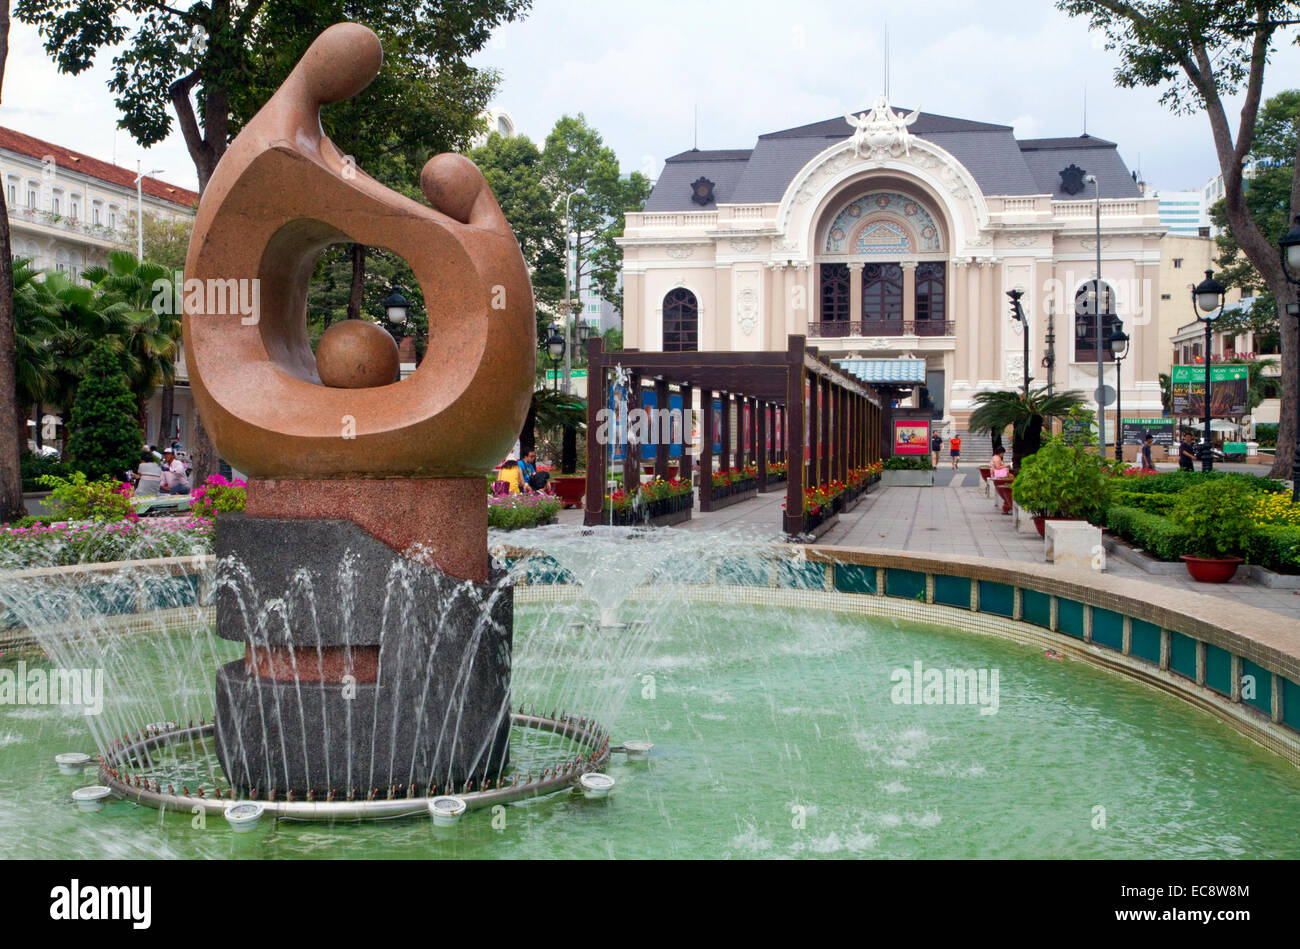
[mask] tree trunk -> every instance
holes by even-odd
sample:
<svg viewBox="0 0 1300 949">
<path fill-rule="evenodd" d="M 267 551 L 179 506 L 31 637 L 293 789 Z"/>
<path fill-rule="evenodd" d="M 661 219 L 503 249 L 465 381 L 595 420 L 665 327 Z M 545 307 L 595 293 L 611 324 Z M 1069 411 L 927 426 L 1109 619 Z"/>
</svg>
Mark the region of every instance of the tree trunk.
<svg viewBox="0 0 1300 949">
<path fill-rule="evenodd" d="M 536 418 L 536 406 L 531 404 L 519 437 L 521 457 L 531 450 L 535 450 L 536 442 L 535 426 Z"/>
<path fill-rule="evenodd" d="M 563 428 L 562 445 L 561 470 L 563 474 L 572 474 L 576 472 L 577 456 L 577 432 L 575 426 L 568 425 Z"/>
<path fill-rule="evenodd" d="M 160 415 L 156 445 L 163 448 L 170 435 L 174 410 L 174 403 L 175 385 L 163 385 L 160 400 Z"/>
<path fill-rule="evenodd" d="M 351 282 L 347 312 L 347 319 L 361 319 L 362 309 L 365 269 L 365 245 L 355 243 L 350 245 L 350 256 L 352 264 Z"/>
<path fill-rule="evenodd" d="M 9 223 L 4 193 L 0 193 L 0 418 L 17 419 L 17 411 L 14 291 Z M 22 497 L 20 458 L 23 441 L 15 425 L 0 426 L 0 521 L 23 517 L 25 513 Z M 0 85 L 2 85 L 7 56 L 10 19 L 8 0 L 0 0 Z"/>
</svg>

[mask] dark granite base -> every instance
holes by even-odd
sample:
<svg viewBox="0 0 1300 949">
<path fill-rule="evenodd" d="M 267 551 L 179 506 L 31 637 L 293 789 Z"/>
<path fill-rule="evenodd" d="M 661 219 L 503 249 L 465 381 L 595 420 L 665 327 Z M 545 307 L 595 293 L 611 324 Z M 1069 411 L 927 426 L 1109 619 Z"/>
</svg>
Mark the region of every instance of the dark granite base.
<svg viewBox="0 0 1300 949">
<path fill-rule="evenodd" d="M 499 572 L 486 585 L 459 580 L 397 554 L 349 522 L 221 516 L 216 527 L 218 553 L 227 560 L 218 570 L 224 581 L 217 596 L 217 634 L 245 643 L 255 661 L 276 653 L 280 669 L 316 670 L 322 653 L 329 652 L 332 679 L 347 670 L 350 650 L 370 650 L 368 675 L 357 664 L 359 681 L 286 681 L 252 676 L 244 659 L 219 669 L 216 685 L 217 754 L 229 781 L 243 792 L 307 795 L 388 793 L 390 786 L 445 789 L 498 776 L 508 765 L 509 704 L 514 594 Z M 269 611 L 257 605 L 284 604 Z"/>
</svg>

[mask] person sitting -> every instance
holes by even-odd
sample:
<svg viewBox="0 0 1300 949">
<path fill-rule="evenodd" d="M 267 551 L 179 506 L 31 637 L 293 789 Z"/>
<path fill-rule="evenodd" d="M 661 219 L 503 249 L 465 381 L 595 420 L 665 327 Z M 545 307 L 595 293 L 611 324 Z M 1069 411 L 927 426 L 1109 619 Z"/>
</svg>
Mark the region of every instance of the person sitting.
<svg viewBox="0 0 1300 949">
<path fill-rule="evenodd" d="M 175 449 L 170 446 L 164 449 L 162 470 L 160 477 L 159 490 L 160 494 L 186 495 L 190 493 L 191 487 L 184 463 L 177 458 Z"/>
<path fill-rule="evenodd" d="M 508 484 L 511 494 L 518 494 L 525 491 L 532 492 L 531 488 L 524 480 L 518 459 L 508 458 L 502 466 L 498 475 L 499 480 Z"/>
<path fill-rule="evenodd" d="M 990 477 L 995 478 L 1003 478 L 1010 476 L 1010 468 L 1006 465 L 1001 451 L 995 451 L 992 456 L 990 462 Z"/>
<path fill-rule="evenodd" d="M 135 494 L 150 495 L 159 493 L 162 473 L 162 468 L 156 461 L 152 452 L 144 449 L 141 453 L 139 464 L 133 478 Z"/>
<path fill-rule="evenodd" d="M 530 449 L 524 453 L 519 463 L 524 481 L 535 491 L 543 491 L 549 479 L 550 472 L 538 472 L 536 468 L 536 450 Z"/>
</svg>

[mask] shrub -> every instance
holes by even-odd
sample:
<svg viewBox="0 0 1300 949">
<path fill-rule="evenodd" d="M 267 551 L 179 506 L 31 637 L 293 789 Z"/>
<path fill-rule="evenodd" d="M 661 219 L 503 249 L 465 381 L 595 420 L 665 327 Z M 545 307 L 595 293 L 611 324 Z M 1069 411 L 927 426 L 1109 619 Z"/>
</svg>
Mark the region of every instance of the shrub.
<svg viewBox="0 0 1300 949">
<path fill-rule="evenodd" d="M 76 471 L 68 479 L 52 475 L 44 475 L 39 480 L 42 485 L 51 488 L 51 496 L 46 502 L 60 519 L 68 520 L 116 521 L 136 518 L 129 494 L 129 486 L 122 482 L 106 479 L 90 482 L 84 472 Z"/>
<path fill-rule="evenodd" d="M 1187 532 L 1167 517 L 1120 505 L 1112 505 L 1107 511 L 1105 517 L 1107 526 L 1117 534 L 1157 559 L 1164 561 L 1176 561 L 1182 554 L 1190 552 L 1191 541 Z"/>
<path fill-rule="evenodd" d="M 246 482 L 238 479 L 231 481 L 219 475 L 211 475 L 205 484 L 191 492 L 190 510 L 196 515 L 211 520 L 218 513 L 242 512 L 245 508 L 246 496 Z"/>
<path fill-rule="evenodd" d="M 28 451 L 24 451 L 21 456 L 20 461 L 22 488 L 24 492 L 32 492 L 40 490 L 39 477 L 46 475 L 52 475 L 60 477 L 66 477 L 72 474 L 73 469 L 63 462 L 54 457 L 40 456 Z"/>
<path fill-rule="evenodd" d="M 140 456 L 142 436 L 137 417 L 138 408 L 119 356 L 105 343 L 100 343 L 87 360 L 85 374 L 78 385 L 69 426 L 68 454 L 78 470 L 94 481 L 108 477 L 121 480 L 127 471 L 135 468 Z"/>
<path fill-rule="evenodd" d="M 58 523 L 47 525 L 0 527 L 0 568 L 9 569 L 109 562 L 212 553 L 211 521 L 194 518 L 149 518 L 145 519 L 74 524 Z"/>
<path fill-rule="evenodd" d="M 1171 512 L 1176 501 L 1176 495 L 1122 490 L 1113 483 L 1109 496 L 1109 504 L 1133 508 L 1148 513 L 1163 515 L 1167 515 Z M 1122 488 L 1128 486 L 1121 483 Z"/>
<path fill-rule="evenodd" d="M 1245 484 L 1252 490 L 1262 492 L 1281 492 L 1287 489 L 1282 482 L 1256 475 L 1216 470 L 1208 473 L 1197 471 L 1192 472 L 1180 471 L 1142 477 L 1134 477 L 1123 482 L 1123 490 L 1136 492 L 1176 494 L 1196 485 L 1223 479 L 1237 480 Z"/>
<path fill-rule="evenodd" d="M 929 454 L 922 456 L 901 456 L 897 455 L 889 457 L 882 462 L 883 470 L 934 470 Z"/>
<path fill-rule="evenodd" d="M 1285 525 L 1300 526 L 1300 505 L 1293 504 L 1290 495 L 1285 493 L 1260 493 L 1255 496 L 1253 511 L 1254 523 L 1261 525 Z"/>
<path fill-rule="evenodd" d="M 1253 513 L 1257 493 L 1241 479 L 1225 477 L 1206 481 L 1188 488 L 1178 495 L 1170 519 L 1188 534 L 1194 555 L 1210 557 L 1235 556 L 1238 552 L 1247 548 L 1256 529 Z"/>
<path fill-rule="evenodd" d="M 1256 440 L 1261 447 L 1276 447 L 1278 427 L 1278 423 L 1257 423 L 1255 427 Z"/>
<path fill-rule="evenodd" d="M 1063 438 L 1048 436 L 1036 453 L 1025 459 L 1012 485 L 1012 498 L 1023 508 L 1038 516 L 1082 517 L 1097 518 L 1106 508 L 1110 480 L 1105 467 L 1096 455 L 1089 452 L 1081 445 L 1069 445 Z"/>
<path fill-rule="evenodd" d="M 488 526 L 495 529 L 510 530 L 531 527 L 554 520 L 561 507 L 561 502 L 556 496 L 546 493 L 526 493 L 488 498 Z"/>
<path fill-rule="evenodd" d="M 1257 529 L 1245 547 L 1244 552 L 1248 560 L 1276 572 L 1293 574 L 1300 573 L 1300 526 L 1286 525 L 1264 525 Z"/>
</svg>

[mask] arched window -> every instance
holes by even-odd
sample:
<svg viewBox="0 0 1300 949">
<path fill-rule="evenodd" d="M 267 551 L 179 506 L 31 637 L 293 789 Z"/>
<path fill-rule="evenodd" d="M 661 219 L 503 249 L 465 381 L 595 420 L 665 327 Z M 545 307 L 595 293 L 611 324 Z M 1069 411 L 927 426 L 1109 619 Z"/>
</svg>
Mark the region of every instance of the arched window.
<svg viewBox="0 0 1300 949">
<path fill-rule="evenodd" d="M 1116 323 L 1114 291 L 1105 281 L 1100 281 L 1100 307 L 1094 301 L 1096 282 L 1090 281 L 1080 286 L 1075 296 L 1075 362 L 1093 362 L 1097 361 L 1096 336 L 1097 329 L 1096 314 L 1100 310 L 1102 322 L 1103 361 L 1109 362 L 1114 360 L 1112 344 L 1107 340 Z"/>
<path fill-rule="evenodd" d="M 663 352 L 689 352 L 698 350 L 698 303 L 694 293 L 683 288 L 676 288 L 665 295 L 663 307 Z"/>
<path fill-rule="evenodd" d="M 864 322 L 889 326 L 888 333 L 901 334 L 903 330 L 903 272 L 899 263 L 867 264 L 863 271 L 862 302 L 862 318 Z"/>
<path fill-rule="evenodd" d="M 946 315 L 945 303 L 946 275 L 946 266 L 944 262 L 923 262 L 916 267 L 915 292 L 915 301 L 916 335 L 944 335 Z"/>
<path fill-rule="evenodd" d="M 842 263 L 824 263 L 819 265 L 820 281 L 820 317 L 822 324 L 820 331 L 813 334 L 824 336 L 844 336 L 848 333 L 850 314 L 850 278 L 848 266 Z"/>
</svg>

